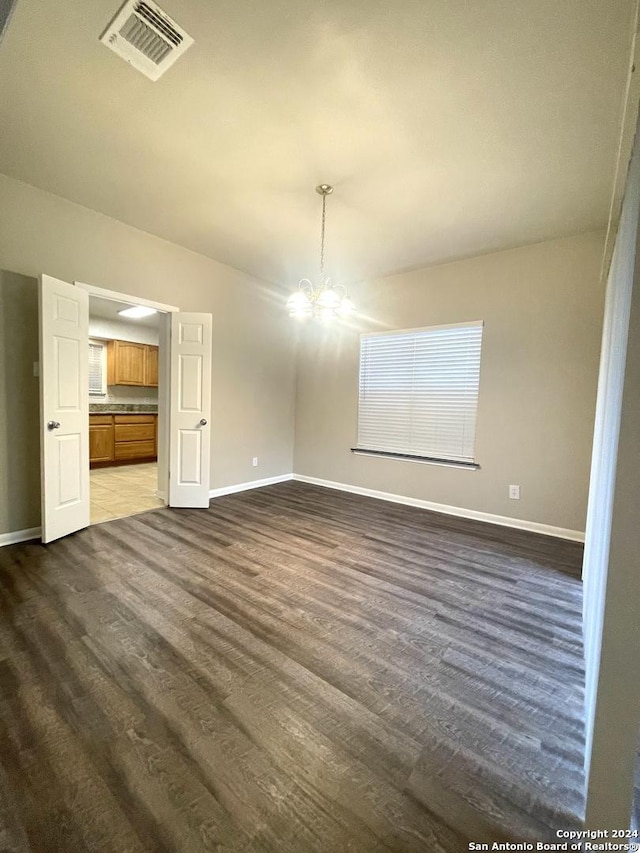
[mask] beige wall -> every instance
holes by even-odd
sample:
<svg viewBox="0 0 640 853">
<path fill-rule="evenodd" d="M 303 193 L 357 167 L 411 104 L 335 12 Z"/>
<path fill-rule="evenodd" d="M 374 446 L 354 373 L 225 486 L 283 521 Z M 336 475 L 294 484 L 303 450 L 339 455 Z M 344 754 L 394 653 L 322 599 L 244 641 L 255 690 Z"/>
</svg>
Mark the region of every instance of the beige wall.
<svg viewBox="0 0 640 853">
<path fill-rule="evenodd" d="M 0 533 L 31 528 L 40 525 L 39 470 L 39 411 L 38 380 L 33 374 L 33 363 L 38 360 L 38 304 L 37 283 L 35 279 L 0 269 Z"/>
<path fill-rule="evenodd" d="M 580 531 L 584 531 L 604 295 L 599 279 L 604 237 L 600 232 L 577 236 L 384 278 L 359 287 L 352 292 L 363 319 L 353 330 L 306 328 L 300 331 L 301 346 L 298 365 L 294 470 L 299 474 L 468 509 Z M 476 450 L 481 469 L 477 471 L 355 455 L 349 451 L 356 441 L 359 332 L 445 324 L 483 319 L 484 329 Z M 521 500 L 508 499 L 508 484 L 521 485 Z"/>
<path fill-rule="evenodd" d="M 32 378 L 32 362 L 37 356 L 37 308 L 34 277 L 43 272 L 68 281 L 77 280 L 178 306 L 183 310 L 213 313 L 212 436 L 211 488 L 215 488 L 292 472 L 295 353 L 292 327 L 279 298 L 267 286 L 234 269 L 22 183 L 0 175 L 0 268 L 20 275 L 3 275 L 0 325 L 3 387 L 0 391 L 0 466 L 11 465 L 11 471 L 22 471 L 22 476 L 1 479 L 0 533 L 38 525 L 38 430 L 32 426 L 37 410 L 37 381 Z M 259 456 L 259 468 L 251 467 L 252 456 Z M 27 432 L 18 432 L 18 425 L 26 423 Z"/>
</svg>

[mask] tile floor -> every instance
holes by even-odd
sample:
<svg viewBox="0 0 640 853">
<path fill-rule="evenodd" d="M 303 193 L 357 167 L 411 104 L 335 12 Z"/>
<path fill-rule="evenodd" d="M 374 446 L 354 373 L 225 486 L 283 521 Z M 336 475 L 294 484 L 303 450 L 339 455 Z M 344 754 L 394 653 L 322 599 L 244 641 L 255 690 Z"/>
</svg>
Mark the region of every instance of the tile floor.
<svg viewBox="0 0 640 853">
<path fill-rule="evenodd" d="M 93 524 L 137 513 L 164 505 L 163 501 L 156 496 L 157 482 L 157 463 L 144 463 L 115 467 L 92 469 L 90 475 L 91 523 Z"/>
</svg>

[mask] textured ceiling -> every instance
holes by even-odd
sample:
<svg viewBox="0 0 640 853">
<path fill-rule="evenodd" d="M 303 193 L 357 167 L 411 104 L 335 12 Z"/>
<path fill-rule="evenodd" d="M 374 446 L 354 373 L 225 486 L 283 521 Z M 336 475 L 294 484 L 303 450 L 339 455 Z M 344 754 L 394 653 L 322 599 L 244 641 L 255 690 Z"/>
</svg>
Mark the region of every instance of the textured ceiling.
<svg viewBox="0 0 640 853">
<path fill-rule="evenodd" d="M 264 278 L 287 285 L 317 270 L 320 200 L 313 190 L 320 181 L 335 184 L 335 194 L 328 199 L 327 270 L 344 282 L 597 228 L 606 223 L 614 171 L 632 23 L 632 0 L 419 0 L 319 2 L 315 0 L 164 0 L 159 4 L 196 39 L 193 47 L 154 84 L 99 43 L 98 38 L 120 4 L 112 0 L 19 1 L 0 49 L 0 171 Z"/>
</svg>

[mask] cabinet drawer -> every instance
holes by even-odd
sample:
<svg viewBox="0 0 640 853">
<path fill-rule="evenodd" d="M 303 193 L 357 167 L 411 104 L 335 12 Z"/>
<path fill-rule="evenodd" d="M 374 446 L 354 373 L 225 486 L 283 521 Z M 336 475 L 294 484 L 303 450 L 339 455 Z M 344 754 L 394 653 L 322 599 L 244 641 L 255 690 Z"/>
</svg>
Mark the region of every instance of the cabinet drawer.
<svg viewBox="0 0 640 853">
<path fill-rule="evenodd" d="M 121 414 L 115 415 L 115 424 L 153 424 L 155 421 L 156 415 L 152 413 L 148 414 Z"/>
<path fill-rule="evenodd" d="M 155 448 L 155 441 L 152 440 L 148 441 L 138 441 L 116 442 L 115 447 L 115 459 L 118 460 L 155 457 L 156 453 Z"/>
<path fill-rule="evenodd" d="M 90 426 L 99 425 L 111 425 L 113 421 L 113 416 L 110 414 L 90 414 L 89 419 Z"/>
<path fill-rule="evenodd" d="M 155 436 L 155 426 L 153 422 L 150 423 L 134 423 L 128 424 L 116 423 L 115 428 L 115 440 L 116 444 L 123 442 L 149 440 L 153 440 Z"/>
</svg>

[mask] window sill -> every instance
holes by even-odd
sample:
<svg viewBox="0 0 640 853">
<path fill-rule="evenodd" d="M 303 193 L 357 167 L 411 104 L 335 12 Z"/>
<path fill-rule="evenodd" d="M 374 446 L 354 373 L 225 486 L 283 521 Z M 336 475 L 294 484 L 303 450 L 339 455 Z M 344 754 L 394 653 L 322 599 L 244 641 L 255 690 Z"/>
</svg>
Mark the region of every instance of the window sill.
<svg viewBox="0 0 640 853">
<path fill-rule="evenodd" d="M 351 452 L 355 454 L 380 458 L 392 459 L 401 461 L 414 462 L 425 464 L 469 470 L 479 470 L 480 466 L 478 463 L 452 460 L 439 459 L 408 454 L 404 454 L 385 451 L 371 450 L 363 448 L 351 448 Z"/>
</svg>

